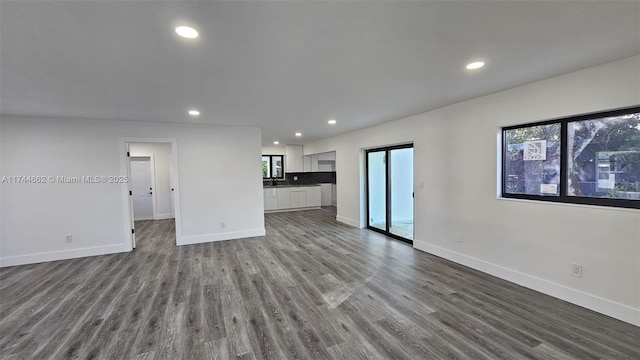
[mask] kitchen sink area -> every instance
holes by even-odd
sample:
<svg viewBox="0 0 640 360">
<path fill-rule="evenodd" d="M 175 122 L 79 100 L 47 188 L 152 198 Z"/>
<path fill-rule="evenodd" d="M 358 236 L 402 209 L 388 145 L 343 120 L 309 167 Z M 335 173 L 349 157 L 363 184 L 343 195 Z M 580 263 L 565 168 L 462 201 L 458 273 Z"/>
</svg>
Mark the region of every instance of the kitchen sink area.
<svg viewBox="0 0 640 360">
<path fill-rule="evenodd" d="M 303 145 L 287 145 L 278 147 L 263 147 L 263 177 L 264 211 L 268 212 L 318 209 L 322 206 L 336 206 L 336 185 L 335 152 L 307 155 L 303 155 Z M 264 161 L 270 162 L 265 165 Z"/>
</svg>

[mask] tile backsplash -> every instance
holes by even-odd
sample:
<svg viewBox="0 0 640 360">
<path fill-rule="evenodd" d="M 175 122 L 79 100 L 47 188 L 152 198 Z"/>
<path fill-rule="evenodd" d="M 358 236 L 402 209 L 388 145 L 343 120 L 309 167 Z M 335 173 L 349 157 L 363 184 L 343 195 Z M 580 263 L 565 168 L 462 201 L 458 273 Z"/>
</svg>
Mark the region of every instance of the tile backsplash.
<svg viewBox="0 0 640 360">
<path fill-rule="evenodd" d="M 329 183 L 336 184 L 336 171 L 328 171 L 326 172 L 299 172 L 285 173 L 285 179 L 276 181 L 278 185 L 307 185 L 323 183 Z M 263 185 L 271 185 L 271 180 L 263 180 Z M 297 180 L 294 180 L 294 177 L 297 177 Z"/>
</svg>

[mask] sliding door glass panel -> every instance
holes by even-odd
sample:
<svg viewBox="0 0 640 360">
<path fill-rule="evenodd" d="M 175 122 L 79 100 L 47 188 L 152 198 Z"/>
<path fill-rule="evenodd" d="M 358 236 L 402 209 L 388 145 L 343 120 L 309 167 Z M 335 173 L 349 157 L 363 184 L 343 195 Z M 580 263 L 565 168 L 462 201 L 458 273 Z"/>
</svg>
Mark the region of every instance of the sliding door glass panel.
<svg viewBox="0 0 640 360">
<path fill-rule="evenodd" d="M 398 149 L 390 150 L 390 162 L 389 160 L 390 174 L 389 186 L 390 194 L 390 215 L 389 232 L 406 239 L 413 240 L 413 225 L 414 221 L 413 216 L 414 201 L 413 196 L 413 148 Z"/>
<path fill-rule="evenodd" d="M 386 151 L 381 151 L 377 152 L 368 152 L 368 170 L 368 212 L 369 216 L 368 223 L 370 227 L 374 227 L 384 231 L 387 231 L 386 222 L 386 166 L 385 162 L 386 156 Z"/>
</svg>

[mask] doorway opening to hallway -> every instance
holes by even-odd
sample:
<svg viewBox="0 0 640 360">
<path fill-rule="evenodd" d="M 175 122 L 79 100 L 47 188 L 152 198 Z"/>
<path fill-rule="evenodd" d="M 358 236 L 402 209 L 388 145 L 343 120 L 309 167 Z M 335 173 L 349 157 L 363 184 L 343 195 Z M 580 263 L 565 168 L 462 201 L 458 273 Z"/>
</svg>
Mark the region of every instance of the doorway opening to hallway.
<svg viewBox="0 0 640 360">
<path fill-rule="evenodd" d="M 136 139 L 136 141 L 125 141 L 126 159 L 126 168 L 129 179 L 127 186 L 129 222 L 131 229 L 131 247 L 169 245 L 175 246 L 179 232 L 177 174 L 177 157 L 175 153 L 175 142 L 158 139 Z M 163 235 L 159 237 L 154 235 L 160 228 Z"/>
</svg>

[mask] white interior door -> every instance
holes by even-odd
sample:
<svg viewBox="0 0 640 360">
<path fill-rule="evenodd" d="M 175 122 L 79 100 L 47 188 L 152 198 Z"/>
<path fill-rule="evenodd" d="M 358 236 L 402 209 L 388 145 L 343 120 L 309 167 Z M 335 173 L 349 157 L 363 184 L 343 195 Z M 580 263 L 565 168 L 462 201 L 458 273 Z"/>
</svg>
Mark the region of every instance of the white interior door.
<svg viewBox="0 0 640 360">
<path fill-rule="evenodd" d="M 153 219 L 153 200 L 152 196 L 153 192 L 152 183 L 151 162 L 149 157 L 132 157 L 130 161 L 131 175 L 131 185 L 134 220 L 149 220 Z"/>
</svg>

